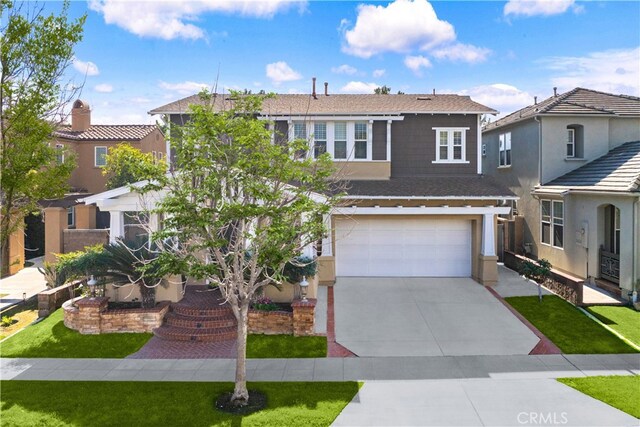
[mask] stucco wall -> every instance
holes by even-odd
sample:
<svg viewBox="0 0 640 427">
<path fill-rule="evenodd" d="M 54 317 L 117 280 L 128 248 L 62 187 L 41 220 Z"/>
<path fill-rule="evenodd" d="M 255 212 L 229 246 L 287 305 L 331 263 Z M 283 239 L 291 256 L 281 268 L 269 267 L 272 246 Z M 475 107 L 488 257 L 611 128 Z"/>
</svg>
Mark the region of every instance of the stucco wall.
<svg viewBox="0 0 640 427">
<path fill-rule="evenodd" d="M 634 277 L 634 262 L 639 262 L 637 248 L 634 251 L 634 234 L 636 239 L 640 238 L 639 227 L 633 228 L 634 218 L 634 210 L 633 203 L 638 198 L 615 196 L 602 196 L 570 195 L 564 198 L 565 203 L 564 248 L 560 249 L 540 244 L 539 230 L 536 236 L 536 243 L 538 247 L 538 257 L 548 259 L 553 267 L 583 279 L 590 277 L 599 278 L 599 246 L 605 243 L 604 209 L 606 205 L 612 204 L 620 209 L 621 229 L 620 256 L 620 286 L 625 289 L 631 289 L 632 284 L 639 278 Z M 584 221 L 588 226 L 588 251 L 576 242 L 576 233 L 581 230 Z M 640 223 L 637 212 L 635 212 L 636 224 Z"/>
<path fill-rule="evenodd" d="M 609 149 L 612 149 L 621 144 L 627 142 L 636 141 L 640 141 L 640 118 L 617 118 L 610 120 L 609 133 Z"/>
</svg>

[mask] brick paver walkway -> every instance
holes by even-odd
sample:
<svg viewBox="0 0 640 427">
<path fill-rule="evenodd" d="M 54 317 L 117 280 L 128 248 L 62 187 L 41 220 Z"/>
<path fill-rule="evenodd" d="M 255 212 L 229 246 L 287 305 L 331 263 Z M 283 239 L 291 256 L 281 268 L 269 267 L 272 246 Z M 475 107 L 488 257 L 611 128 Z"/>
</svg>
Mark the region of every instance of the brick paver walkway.
<svg viewBox="0 0 640 427">
<path fill-rule="evenodd" d="M 127 357 L 129 359 L 196 359 L 219 358 L 235 358 L 236 354 L 236 340 L 217 342 L 203 342 L 175 341 L 163 340 L 154 336 L 137 352 Z"/>
</svg>

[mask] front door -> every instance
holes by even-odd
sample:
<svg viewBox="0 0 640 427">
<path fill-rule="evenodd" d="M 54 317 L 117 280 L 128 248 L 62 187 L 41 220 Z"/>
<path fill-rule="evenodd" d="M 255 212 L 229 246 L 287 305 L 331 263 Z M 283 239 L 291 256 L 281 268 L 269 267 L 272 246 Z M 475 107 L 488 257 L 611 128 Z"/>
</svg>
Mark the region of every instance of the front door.
<svg viewBox="0 0 640 427">
<path fill-rule="evenodd" d="M 621 236 L 620 229 L 620 210 L 612 205 L 608 205 L 605 209 L 605 236 L 604 243 L 600 249 L 600 277 L 614 283 L 619 284 L 620 261 L 620 240 Z"/>
</svg>

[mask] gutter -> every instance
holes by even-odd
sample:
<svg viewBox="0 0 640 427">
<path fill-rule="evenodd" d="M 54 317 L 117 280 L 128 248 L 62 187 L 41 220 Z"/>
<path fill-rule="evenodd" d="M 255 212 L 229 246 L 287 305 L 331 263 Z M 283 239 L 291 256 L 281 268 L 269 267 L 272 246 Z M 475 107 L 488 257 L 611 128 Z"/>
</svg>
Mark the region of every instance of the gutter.
<svg viewBox="0 0 640 427">
<path fill-rule="evenodd" d="M 345 199 L 381 200 L 519 200 L 519 196 L 439 196 L 435 197 L 431 196 L 377 196 L 355 195 L 349 195 L 344 196 Z"/>
<path fill-rule="evenodd" d="M 533 195 L 556 195 L 563 196 L 571 194 L 580 195 L 610 196 L 629 197 L 639 197 L 638 193 L 607 191 L 569 189 L 553 191 L 542 189 L 535 189 L 530 193 Z"/>
</svg>

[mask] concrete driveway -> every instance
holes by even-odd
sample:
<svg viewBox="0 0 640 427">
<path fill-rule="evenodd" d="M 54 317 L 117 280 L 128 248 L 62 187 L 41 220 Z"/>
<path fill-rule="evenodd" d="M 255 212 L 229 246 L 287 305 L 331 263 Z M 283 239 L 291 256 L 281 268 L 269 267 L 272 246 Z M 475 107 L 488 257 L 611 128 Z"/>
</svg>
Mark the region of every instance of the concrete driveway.
<svg viewBox="0 0 640 427">
<path fill-rule="evenodd" d="M 508 355 L 528 354 L 538 342 L 538 338 L 483 286 L 468 278 L 353 278 L 339 277 L 334 287 L 334 300 L 336 341 L 360 357 L 411 356 Z"/>
</svg>

